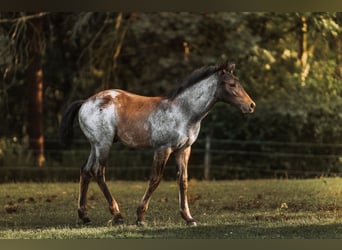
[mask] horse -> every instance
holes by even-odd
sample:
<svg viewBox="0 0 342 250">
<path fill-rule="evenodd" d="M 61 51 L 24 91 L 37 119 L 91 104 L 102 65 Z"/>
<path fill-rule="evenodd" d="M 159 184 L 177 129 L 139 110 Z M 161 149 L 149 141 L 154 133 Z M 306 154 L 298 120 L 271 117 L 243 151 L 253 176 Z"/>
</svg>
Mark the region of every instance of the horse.
<svg viewBox="0 0 342 250">
<path fill-rule="evenodd" d="M 78 209 L 78 217 L 86 224 L 91 222 L 87 214 L 87 190 L 91 179 L 95 179 L 107 200 L 113 223 L 122 224 L 123 218 L 117 202 L 106 185 L 105 178 L 105 168 L 112 143 L 120 140 L 124 145 L 134 148 L 152 148 L 154 152 L 152 168 L 147 188 L 136 211 L 137 215 L 136 225 L 144 225 L 144 215 L 148 208 L 151 197 L 161 181 L 164 168 L 171 154 L 173 154 L 178 168 L 179 202 L 181 216 L 189 226 L 197 225 L 190 212 L 187 195 L 188 185 L 188 163 L 191 151 L 191 147 L 198 137 L 202 120 L 218 101 L 232 104 L 243 113 L 253 113 L 256 105 L 243 88 L 238 79 L 234 74 L 235 64 L 226 62 L 210 66 L 205 66 L 193 71 L 175 90 L 164 96 L 147 97 L 135 94 L 119 89 L 104 90 L 84 100 L 75 101 L 68 106 L 62 117 L 60 125 L 60 134 L 62 143 L 66 145 L 70 142 L 73 132 L 73 121 L 77 113 L 80 128 L 88 140 L 91 146 L 89 157 L 80 170 Z"/>
</svg>

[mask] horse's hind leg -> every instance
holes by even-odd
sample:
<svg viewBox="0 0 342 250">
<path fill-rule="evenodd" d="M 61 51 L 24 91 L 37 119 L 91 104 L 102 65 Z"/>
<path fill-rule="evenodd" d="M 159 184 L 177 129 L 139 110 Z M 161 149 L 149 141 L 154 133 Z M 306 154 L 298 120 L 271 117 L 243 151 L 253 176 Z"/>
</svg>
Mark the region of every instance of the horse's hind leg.
<svg viewBox="0 0 342 250">
<path fill-rule="evenodd" d="M 96 180 L 106 199 L 109 205 L 109 209 L 110 213 L 114 216 L 113 221 L 115 224 L 122 224 L 123 222 L 123 218 L 120 212 L 118 204 L 114 197 L 112 195 L 108 188 L 108 187 L 105 182 L 105 178 L 104 173 L 105 167 L 103 167 L 101 172 L 103 173 L 99 175 L 96 178 Z"/>
<path fill-rule="evenodd" d="M 80 177 L 80 181 L 79 186 L 80 184 L 79 198 L 78 215 L 81 220 L 82 220 L 84 224 L 88 224 L 91 222 L 87 215 L 87 209 L 86 205 L 87 201 L 87 194 L 89 183 L 91 179 L 91 177 L 86 173 L 82 173 L 82 169 L 81 172 Z"/>
<path fill-rule="evenodd" d="M 95 176 L 97 182 L 107 201 L 109 205 L 109 209 L 110 213 L 114 216 L 113 221 L 116 224 L 122 224 L 123 222 L 123 218 L 120 212 L 118 204 L 114 197 L 112 195 L 105 181 L 105 165 L 106 165 L 109 152 L 109 148 L 104 148 L 106 149 L 100 149 L 98 150 L 99 154 L 99 168 Z"/>
<path fill-rule="evenodd" d="M 84 224 L 88 224 L 91 222 L 88 216 L 87 215 L 87 197 L 88 187 L 91 180 L 91 174 L 89 170 L 92 165 L 95 164 L 95 153 L 92 146 L 92 148 L 90 154 L 87 161 L 83 167 L 81 169 L 80 174 L 79 191 L 78 210 L 78 214 L 79 218 L 83 221 Z"/>
<path fill-rule="evenodd" d="M 85 223 L 90 221 L 86 214 L 86 197 L 88 185 L 90 180 L 90 176 L 96 180 L 109 205 L 109 209 L 114 218 L 114 222 L 122 222 L 122 217 L 118 205 L 116 201 L 111 194 L 105 182 L 105 166 L 113 140 L 115 136 L 116 130 L 115 124 L 116 118 L 113 105 L 104 105 L 107 104 L 106 100 L 99 98 L 94 98 L 83 104 L 79 112 L 79 124 L 84 134 L 87 138 L 91 145 L 91 152 L 86 165 L 82 169 L 80 184 L 79 215 Z"/>
<path fill-rule="evenodd" d="M 88 224 L 91 222 L 87 214 L 87 195 L 88 187 L 92 177 L 94 177 L 105 197 L 109 205 L 109 209 L 110 213 L 114 216 L 114 223 L 123 223 L 123 218 L 120 212 L 119 207 L 117 202 L 114 198 L 109 190 L 107 185 L 105 181 L 105 166 L 109 153 L 110 145 L 105 147 L 96 146 L 92 145 L 91 153 L 90 154 L 87 163 L 82 167 L 80 177 L 79 203 L 78 208 L 78 213 L 79 217 L 83 222 L 84 224 Z"/>
</svg>

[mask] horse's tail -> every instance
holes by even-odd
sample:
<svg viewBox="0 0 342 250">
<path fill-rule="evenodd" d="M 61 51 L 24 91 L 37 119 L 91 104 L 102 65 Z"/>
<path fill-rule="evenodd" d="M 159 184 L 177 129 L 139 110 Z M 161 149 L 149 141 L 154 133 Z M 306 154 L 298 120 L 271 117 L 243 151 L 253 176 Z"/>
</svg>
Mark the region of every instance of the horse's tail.
<svg viewBox="0 0 342 250">
<path fill-rule="evenodd" d="M 68 146 L 71 143 L 73 135 L 73 121 L 80 108 L 84 102 L 84 100 L 78 100 L 70 104 L 64 112 L 62 118 L 59 129 L 60 137 L 61 142 L 63 146 L 64 147 Z"/>
</svg>

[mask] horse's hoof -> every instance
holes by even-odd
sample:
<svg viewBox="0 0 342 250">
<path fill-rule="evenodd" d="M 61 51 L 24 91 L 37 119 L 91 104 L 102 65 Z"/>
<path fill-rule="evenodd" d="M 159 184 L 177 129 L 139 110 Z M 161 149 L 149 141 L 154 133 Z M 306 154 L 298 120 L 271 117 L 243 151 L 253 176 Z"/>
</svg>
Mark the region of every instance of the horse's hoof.
<svg viewBox="0 0 342 250">
<path fill-rule="evenodd" d="M 197 225 L 196 221 L 190 221 L 186 224 L 191 227 L 196 227 Z"/>
<path fill-rule="evenodd" d="M 82 218 L 83 224 L 84 226 L 88 226 L 92 224 L 91 220 L 87 217 L 83 217 L 85 218 Z"/>
<path fill-rule="evenodd" d="M 122 215 L 118 216 L 113 219 L 113 223 L 116 225 L 120 225 L 124 224 L 124 220 L 122 216 L 120 216 Z"/>
<path fill-rule="evenodd" d="M 117 216 L 119 217 L 116 217 L 112 219 L 107 222 L 107 226 L 120 225 L 124 224 L 124 221 L 122 216 Z"/>
<path fill-rule="evenodd" d="M 124 221 L 123 223 L 123 219 L 119 220 L 114 219 L 110 219 L 107 223 L 107 225 L 108 227 L 115 226 L 123 225 Z"/>
<path fill-rule="evenodd" d="M 138 227 L 142 227 L 146 226 L 146 223 L 143 221 L 138 220 L 137 219 L 136 224 Z"/>
</svg>

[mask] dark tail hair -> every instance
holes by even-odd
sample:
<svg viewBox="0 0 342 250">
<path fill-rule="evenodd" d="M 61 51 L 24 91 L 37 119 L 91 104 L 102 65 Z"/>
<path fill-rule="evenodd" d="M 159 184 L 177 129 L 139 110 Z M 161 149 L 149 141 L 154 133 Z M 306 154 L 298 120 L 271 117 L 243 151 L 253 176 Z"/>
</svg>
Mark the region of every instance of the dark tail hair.
<svg viewBox="0 0 342 250">
<path fill-rule="evenodd" d="M 84 102 L 84 100 L 78 100 L 70 104 L 64 112 L 62 118 L 59 129 L 60 137 L 61 142 L 64 148 L 68 146 L 71 143 L 73 135 L 73 121 L 80 108 Z"/>
</svg>

